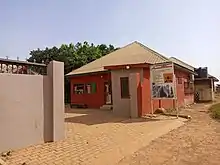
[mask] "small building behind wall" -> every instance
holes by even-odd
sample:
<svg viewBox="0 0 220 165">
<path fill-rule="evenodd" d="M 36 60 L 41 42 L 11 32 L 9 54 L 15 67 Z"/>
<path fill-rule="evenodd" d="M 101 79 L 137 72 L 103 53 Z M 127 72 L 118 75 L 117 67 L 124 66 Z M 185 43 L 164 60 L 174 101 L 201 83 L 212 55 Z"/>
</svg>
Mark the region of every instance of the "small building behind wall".
<svg viewBox="0 0 220 165">
<path fill-rule="evenodd" d="M 178 59 L 174 57 L 171 57 L 170 60 L 177 64 L 178 64 L 187 68 L 194 72 L 194 76 L 190 79 L 194 80 L 189 84 L 185 83 L 184 88 L 187 86 L 191 85 L 192 89 L 190 92 L 190 94 L 193 89 L 195 103 L 196 102 L 213 101 L 215 92 L 215 87 L 214 83 L 219 81 L 217 78 L 208 74 L 208 69 L 207 67 L 201 68 L 202 67 L 198 68 L 198 69 Z M 185 90 L 186 93 L 188 93 L 188 90 Z M 184 100 L 187 102 L 190 100 Z"/>
<path fill-rule="evenodd" d="M 202 77 L 204 78 L 199 77 L 195 78 L 194 84 L 195 88 L 195 101 L 198 102 L 203 102 L 212 101 L 214 100 L 215 92 L 215 87 L 214 83 L 219 81 L 218 79 L 208 74 L 208 76 L 206 77 Z"/>
</svg>

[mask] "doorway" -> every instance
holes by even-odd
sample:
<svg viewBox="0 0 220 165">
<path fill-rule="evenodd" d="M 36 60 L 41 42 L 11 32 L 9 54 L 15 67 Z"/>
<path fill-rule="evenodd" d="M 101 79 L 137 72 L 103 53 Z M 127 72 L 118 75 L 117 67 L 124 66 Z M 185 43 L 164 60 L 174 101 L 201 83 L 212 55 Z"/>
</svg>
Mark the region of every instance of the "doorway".
<svg viewBox="0 0 220 165">
<path fill-rule="evenodd" d="M 112 105 L 112 96 L 111 83 L 109 80 L 108 82 L 104 82 L 104 98 L 105 100 L 104 101 L 106 105 Z"/>
</svg>

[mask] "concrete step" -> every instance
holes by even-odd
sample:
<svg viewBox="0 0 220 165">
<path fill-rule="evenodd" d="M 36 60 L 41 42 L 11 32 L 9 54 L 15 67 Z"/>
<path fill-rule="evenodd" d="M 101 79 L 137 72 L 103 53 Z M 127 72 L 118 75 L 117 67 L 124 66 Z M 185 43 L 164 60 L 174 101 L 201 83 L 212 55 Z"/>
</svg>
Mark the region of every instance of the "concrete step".
<svg viewBox="0 0 220 165">
<path fill-rule="evenodd" d="M 105 110 L 112 110 L 113 106 L 114 105 L 104 105 L 100 107 L 100 109 Z"/>
</svg>

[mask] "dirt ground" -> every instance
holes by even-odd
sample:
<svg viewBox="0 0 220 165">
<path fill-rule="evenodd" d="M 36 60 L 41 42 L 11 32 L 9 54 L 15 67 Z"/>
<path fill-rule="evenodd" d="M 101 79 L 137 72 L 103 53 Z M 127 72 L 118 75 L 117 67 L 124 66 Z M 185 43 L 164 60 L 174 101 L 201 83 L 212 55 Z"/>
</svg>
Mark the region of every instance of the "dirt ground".
<svg viewBox="0 0 220 165">
<path fill-rule="evenodd" d="M 173 118 L 156 120 L 142 119 L 132 119 L 117 117 L 110 111 L 95 110 L 89 109 L 68 109 L 65 114 L 65 128 L 66 138 L 60 141 L 35 145 L 22 149 L 14 150 L 7 157 L 7 154 L 3 157 L 7 164 L 12 165 L 20 165 L 24 163 L 27 165 L 51 165 L 55 164 L 62 165 L 111 165 L 115 164 L 125 157 L 131 155 L 143 147 L 148 145 L 153 140 L 183 125 L 187 120 Z"/>
<path fill-rule="evenodd" d="M 174 130 L 163 136 L 151 142 L 148 146 L 144 147 L 133 154 L 133 155 L 126 157 L 119 162 L 118 165 L 220 165 L 220 122 L 215 120 L 211 119 L 207 112 L 210 105 L 206 104 L 198 104 L 189 109 L 184 109 L 182 113 L 188 114 L 192 116 L 192 120 L 178 129 Z"/>
<path fill-rule="evenodd" d="M 85 111 L 83 114 L 81 110 L 66 113 L 66 125 L 65 123 L 67 138 L 62 141 L 54 143 L 47 143 L 26 148 L 12 152 L 6 163 L 11 164 L 20 165 L 24 162 L 29 165 L 40 164 L 61 164 L 65 165 L 69 164 L 108 165 L 106 164 L 112 165 L 116 164 L 121 165 L 220 165 L 220 122 L 211 119 L 207 112 L 210 104 L 197 104 L 190 108 L 182 110 L 183 114 L 191 115 L 193 119 L 185 124 L 175 120 L 165 120 L 154 122 L 135 121 L 118 119 L 111 115 L 110 112 L 92 111 Z M 180 124 L 178 129 L 169 132 L 170 128 L 177 128 L 179 123 Z"/>
</svg>

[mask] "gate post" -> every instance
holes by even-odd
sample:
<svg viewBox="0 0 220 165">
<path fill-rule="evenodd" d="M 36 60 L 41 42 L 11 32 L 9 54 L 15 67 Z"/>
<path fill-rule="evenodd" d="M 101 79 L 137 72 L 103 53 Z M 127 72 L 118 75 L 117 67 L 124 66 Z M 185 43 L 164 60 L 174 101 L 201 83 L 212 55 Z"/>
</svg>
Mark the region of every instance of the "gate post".
<svg viewBox="0 0 220 165">
<path fill-rule="evenodd" d="M 64 118 L 64 106 L 65 108 L 64 101 L 64 62 L 52 61 L 48 66 L 47 70 L 50 81 L 52 97 L 52 119 L 53 137 L 52 141 L 57 141 L 63 139 L 64 139 L 65 135 Z"/>
</svg>

